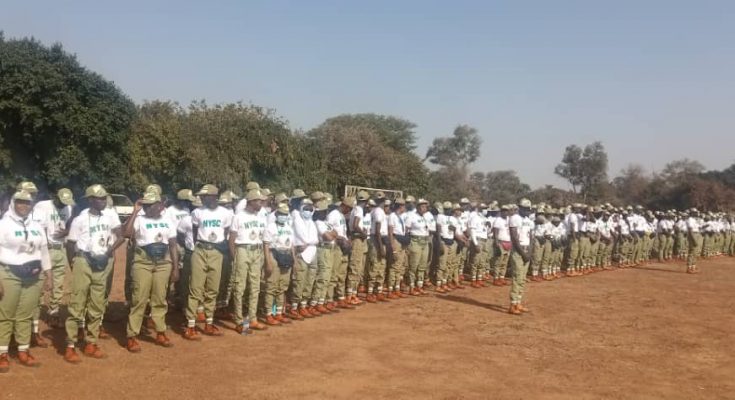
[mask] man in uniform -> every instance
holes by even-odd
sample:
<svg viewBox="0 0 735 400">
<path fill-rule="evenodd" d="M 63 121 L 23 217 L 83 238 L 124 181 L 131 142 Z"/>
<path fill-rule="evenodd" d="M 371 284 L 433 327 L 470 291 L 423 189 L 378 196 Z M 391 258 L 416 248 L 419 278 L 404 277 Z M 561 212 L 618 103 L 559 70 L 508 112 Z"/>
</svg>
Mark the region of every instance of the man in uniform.
<svg viewBox="0 0 735 400">
<path fill-rule="evenodd" d="M 263 309 L 261 314 L 265 316 L 265 324 L 270 325 L 288 324 L 292 320 L 284 316 L 285 293 L 288 287 L 294 262 L 293 231 L 287 203 L 279 203 L 275 211 L 275 220 L 266 226 L 263 242 L 269 249 L 272 257 L 265 256 L 266 270 L 266 278 L 263 286 L 265 294 L 263 304 Z M 293 318 L 299 320 L 304 318 L 297 314 Z"/>
<path fill-rule="evenodd" d="M 469 215 L 468 225 L 470 244 L 470 254 L 469 277 L 472 288 L 477 288 L 486 287 L 483 282 L 484 274 L 484 265 L 487 260 L 486 253 L 487 255 L 486 243 L 488 237 L 486 219 L 480 205 L 475 203 L 471 205 L 471 211 Z"/>
<path fill-rule="evenodd" d="M 319 242 L 319 235 L 313 218 L 314 208 L 313 202 L 307 198 L 303 198 L 299 203 L 298 215 L 291 214 L 293 220 L 295 255 L 296 261 L 292 278 L 291 313 L 298 311 L 299 315 L 305 318 L 310 318 L 322 315 L 313 309 L 317 306 L 317 300 L 312 294 L 317 275 L 318 268 L 316 255 Z"/>
<path fill-rule="evenodd" d="M 401 290 L 401 282 L 404 276 L 406 268 L 410 241 L 410 237 L 407 233 L 405 224 L 406 214 L 405 208 L 406 203 L 403 198 L 397 198 L 393 207 L 393 211 L 389 214 L 387 224 L 388 224 L 387 231 L 388 243 L 390 243 L 390 249 L 386 244 L 386 249 L 392 252 L 391 261 L 389 265 L 388 280 L 389 289 L 392 289 L 397 296 L 402 297 L 406 296 Z M 389 203 L 386 199 L 384 206 Z"/>
<path fill-rule="evenodd" d="M 449 280 L 457 261 L 457 255 L 455 238 L 456 224 L 456 219 L 452 220 L 452 203 L 447 201 L 440 205 L 441 207 L 437 204 L 437 211 L 443 211 L 437 215 L 436 219 L 437 229 L 439 233 L 439 245 L 438 258 L 436 276 L 436 292 L 441 293 L 446 293 L 452 290 Z"/>
<path fill-rule="evenodd" d="M 333 271 L 329 288 L 327 292 L 327 302 L 324 307 L 332 310 L 338 307 L 345 309 L 351 309 L 355 308 L 346 301 L 346 285 L 347 267 L 351 250 L 351 242 L 347 235 L 347 230 L 346 217 L 352 210 L 356 204 L 355 197 L 345 197 L 327 216 L 327 223 L 336 231 L 337 235 L 336 241 L 337 245 L 333 250 L 332 254 L 333 260 Z"/>
<path fill-rule="evenodd" d="M 413 211 L 409 211 L 405 221 L 405 227 L 411 238 L 408 255 L 409 267 L 408 281 L 410 295 L 418 296 L 426 294 L 423 288 L 423 281 L 424 273 L 427 267 L 429 246 L 428 243 L 430 235 L 428 224 L 424 216 L 428 209 L 428 202 L 424 199 L 420 199 L 417 203 L 417 208 Z"/>
<path fill-rule="evenodd" d="M 510 233 L 508 226 L 508 220 L 511 209 L 511 205 L 502 205 L 500 214 L 493 223 L 493 230 L 494 250 L 496 255 L 493 270 L 494 279 L 493 286 L 505 286 L 510 283 L 505 279 L 506 275 L 510 252 L 512 245 Z"/>
<path fill-rule="evenodd" d="M 196 241 L 195 248 L 192 257 L 192 267 L 186 316 L 187 320 L 187 327 L 183 335 L 186 340 L 200 340 L 201 338 L 195 328 L 197 308 L 203 304 L 205 320 L 204 334 L 211 336 L 219 336 L 223 334 L 214 324 L 214 314 L 220 283 L 224 253 L 228 252 L 227 240 L 232 222 L 232 212 L 222 207 L 217 205 L 218 187 L 208 184 L 203 186 L 197 194 L 202 200 L 203 206 L 193 211 L 192 216 L 193 235 Z"/>
<path fill-rule="evenodd" d="M 268 256 L 268 245 L 264 245 L 263 240 L 266 224 L 266 215 L 261 213 L 262 203 L 268 200 L 259 189 L 252 189 L 246 195 L 245 209 L 235 214 L 229 234 L 228 248 L 234 262 L 233 279 L 233 319 L 236 331 L 241 334 L 246 334 L 251 330 L 265 330 L 266 326 L 259 322 L 257 314 L 262 272 L 264 265 L 264 257 Z M 248 292 L 247 305 L 247 319 L 243 315 L 243 307 L 244 295 Z"/>
<path fill-rule="evenodd" d="M 687 268 L 687 273 L 694 274 L 699 272 L 696 263 L 702 252 L 702 244 L 703 240 L 701 232 L 702 221 L 699 219 L 700 213 L 696 208 L 692 208 L 689 212 L 689 217 L 687 220 L 687 235 L 689 247 L 688 249 Z"/>
<path fill-rule="evenodd" d="M 519 208 L 510 218 L 508 224 L 513 248 L 511 252 L 510 258 L 513 274 L 513 279 L 510 294 L 511 305 L 508 312 L 513 315 L 519 315 L 530 310 L 522 304 L 525 291 L 526 277 L 530 261 L 533 256 L 531 245 L 531 235 L 534 228 L 534 224 L 529 217 L 532 204 L 528 199 L 522 199 L 519 203 Z"/>
<path fill-rule="evenodd" d="M 579 241 L 581 236 L 580 229 L 581 222 L 579 214 L 583 205 L 576 203 L 572 205 L 571 210 L 566 216 L 564 220 L 564 224 L 567 229 L 567 241 L 568 245 L 566 257 L 566 276 L 572 277 L 581 275 L 581 267 L 578 265 L 580 249 Z"/>
<path fill-rule="evenodd" d="M 40 201 L 34 206 L 32 215 L 34 220 L 38 221 L 45 230 L 52 268 L 51 273 L 53 285 L 48 298 L 48 322 L 50 326 L 57 328 L 64 327 L 59 317 L 59 310 L 64 290 L 64 281 L 68 264 L 67 256 L 64 247 L 65 238 L 68 233 L 67 223 L 71 217 L 71 209 L 75 204 L 71 190 L 62 187 L 51 200 Z M 47 347 L 47 343 L 38 332 L 38 325 L 41 311 L 40 306 L 34 315 L 33 324 L 33 340 L 38 347 Z"/>
<path fill-rule="evenodd" d="M 64 358 L 69 363 L 79 363 L 80 359 L 75 350 L 75 344 L 79 328 L 86 318 L 86 344 L 82 351 L 87 356 L 100 359 L 106 357 L 97 344 L 107 301 L 106 297 L 108 277 L 112 272 L 114 251 L 123 243 L 120 220 L 114 215 L 102 212 L 106 208 L 107 191 L 100 185 L 92 185 L 86 189 L 85 194 L 90 206 L 84 210 L 72 221 L 67 239 L 67 259 L 72 259 L 72 293 L 68 309 L 69 315 L 65 324 L 67 336 L 67 346 Z"/>
<path fill-rule="evenodd" d="M 347 302 L 351 305 L 359 305 L 363 303 L 357 298 L 358 287 L 362 284 L 364 277 L 366 258 L 368 254 L 368 240 L 369 230 L 364 230 L 363 220 L 365 217 L 365 209 L 370 195 L 364 191 L 360 191 L 357 195 L 357 203 L 350 214 L 348 224 L 352 245 L 349 263 L 349 267 L 347 294 Z"/>
</svg>

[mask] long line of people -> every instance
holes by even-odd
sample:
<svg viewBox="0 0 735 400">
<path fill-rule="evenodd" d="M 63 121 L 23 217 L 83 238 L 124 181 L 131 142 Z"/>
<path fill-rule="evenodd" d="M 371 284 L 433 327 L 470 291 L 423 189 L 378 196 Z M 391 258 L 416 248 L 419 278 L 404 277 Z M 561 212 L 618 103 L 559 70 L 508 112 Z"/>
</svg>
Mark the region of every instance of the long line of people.
<svg viewBox="0 0 735 400">
<path fill-rule="evenodd" d="M 17 344 L 19 365 L 39 366 L 28 348 L 49 346 L 39 332 L 42 294 L 48 293 L 46 315 L 49 326 L 66 328 L 65 360 L 73 364 L 82 362 L 75 348 L 81 344 L 82 353 L 91 358 L 106 358 L 98 340 L 108 336 L 101 324 L 109 301 L 115 250 L 127 241 L 125 293 L 129 308 L 126 349 L 133 353 L 141 352 L 139 337 L 147 326 L 155 331 L 154 343 L 167 348 L 173 345 L 167 334 L 166 315 L 179 308 L 187 320 L 181 337 L 194 341 L 223 335 L 227 327 L 241 335 L 378 302 L 396 301 L 406 297 L 492 286 L 511 286 L 509 314 L 521 315 L 529 311 L 523 299 L 527 282 L 539 282 L 643 264 L 650 261 L 667 262 L 686 260 L 688 273 L 698 273 L 697 259 L 735 253 L 735 225 L 731 214 L 673 210 L 652 212 L 640 207 L 589 206 L 578 204 L 559 208 L 521 198 L 518 204 L 478 203 L 463 197 L 459 202 L 430 202 L 410 196 L 388 199 L 383 191 L 362 192 L 335 202 L 329 193 L 296 191 L 275 194 L 253 182 L 248 183 L 244 198 L 205 184 L 196 194 L 184 188 L 169 202 L 158 185 L 150 185 L 136 203 L 133 213 L 124 223 L 109 205 L 107 191 L 99 184 L 85 190 L 86 208 L 73 217 L 74 197 L 69 189 L 60 189 L 50 200 L 36 201 L 38 190 L 32 182 L 21 182 L 0 222 L 0 373 L 9 371 L 9 347 L 12 336 Z M 66 317 L 62 322 L 60 310 L 66 267 L 72 268 Z"/>
</svg>

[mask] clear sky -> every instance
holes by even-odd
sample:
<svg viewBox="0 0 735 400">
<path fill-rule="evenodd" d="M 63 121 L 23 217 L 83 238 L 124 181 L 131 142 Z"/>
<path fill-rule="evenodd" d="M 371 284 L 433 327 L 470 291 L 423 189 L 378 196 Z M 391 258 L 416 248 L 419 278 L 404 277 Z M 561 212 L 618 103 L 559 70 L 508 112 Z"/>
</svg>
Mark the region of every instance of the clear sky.
<svg viewBox="0 0 735 400">
<path fill-rule="evenodd" d="M 344 113 L 373 112 L 400 116 L 418 124 L 419 152 L 423 155 L 434 137 L 450 135 L 457 123 L 477 127 L 484 141 L 475 170 L 515 169 L 532 186 L 563 183 L 552 173 L 566 145 L 603 141 L 609 153 L 611 177 L 629 163 L 638 163 L 651 170 L 659 170 L 667 161 L 685 157 L 697 159 L 710 169 L 723 169 L 735 161 L 735 1 L 624 0 L 390 1 L 168 1 L 10 1 L 0 7 L 0 26 L 6 37 L 33 36 L 47 43 L 59 41 L 85 65 L 114 81 L 138 103 L 146 99 L 173 99 L 184 104 L 201 98 L 213 103 L 241 100 L 276 109 L 296 129 L 310 129 L 329 117 Z"/>
</svg>

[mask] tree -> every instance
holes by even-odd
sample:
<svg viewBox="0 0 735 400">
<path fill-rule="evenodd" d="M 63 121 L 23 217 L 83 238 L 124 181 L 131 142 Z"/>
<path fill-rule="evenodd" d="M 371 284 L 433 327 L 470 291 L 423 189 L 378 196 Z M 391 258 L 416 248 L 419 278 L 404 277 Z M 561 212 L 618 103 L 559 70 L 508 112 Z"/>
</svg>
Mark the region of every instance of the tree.
<svg viewBox="0 0 735 400">
<path fill-rule="evenodd" d="M 482 139 L 480 138 L 476 129 L 467 125 L 460 125 L 454 129 L 453 136 L 446 138 L 435 138 L 431 146 L 428 150 L 425 160 L 427 159 L 432 163 L 440 166 L 447 167 L 465 166 L 472 163 L 479 157 L 480 153 L 479 149 L 482 143 Z"/>
<path fill-rule="evenodd" d="M 384 145 L 402 153 L 408 153 L 413 152 L 416 148 L 416 138 L 414 130 L 416 126 L 413 122 L 394 116 L 388 116 L 370 113 L 365 113 L 361 114 L 345 114 L 330 118 L 325 121 L 325 124 L 340 126 L 361 126 L 375 134 Z"/>
<path fill-rule="evenodd" d="M 473 194 L 473 188 L 468 178 L 469 164 L 473 163 L 480 155 L 480 148 L 482 141 L 476 129 L 467 125 L 460 125 L 455 128 L 451 137 L 435 138 L 426 155 L 425 160 L 440 167 L 437 171 L 432 172 L 430 180 L 432 189 L 432 194 L 435 198 L 454 199 Z"/>
<path fill-rule="evenodd" d="M 645 204 L 649 198 L 650 194 L 649 191 L 652 178 L 646 174 L 642 166 L 635 164 L 631 164 L 622 170 L 619 176 L 615 177 L 612 183 L 615 189 L 617 197 L 626 204 Z"/>
<path fill-rule="evenodd" d="M 136 113 L 134 104 L 111 82 L 81 66 L 75 56 L 66 53 L 60 44 L 47 47 L 33 39 L 6 40 L 0 33 L 0 164 L 4 167 L 0 172 L 0 180 L 7 185 L 19 179 L 31 179 L 43 187 L 47 185 L 56 187 L 69 185 L 78 189 L 92 183 L 103 183 L 111 190 L 122 190 L 128 181 L 127 154 L 126 150 L 129 126 Z"/>
<path fill-rule="evenodd" d="M 585 201 L 592 200 L 599 200 L 605 197 L 605 192 L 608 190 L 607 181 L 608 157 L 603 145 L 598 141 L 586 146 L 583 150 L 579 147 L 575 145 L 568 146 L 565 150 L 561 163 L 555 168 L 555 173 L 563 177 L 569 181 L 572 186 L 573 191 L 577 194 L 577 188 Z"/>
<path fill-rule="evenodd" d="M 511 170 L 501 170 L 499 171 L 493 171 L 485 173 L 474 173 L 470 179 L 477 194 L 485 201 L 495 200 L 502 204 L 516 202 L 520 198 L 527 196 L 530 191 L 530 186 L 522 182 L 515 171 Z"/>
<path fill-rule="evenodd" d="M 306 137 L 316 149 L 311 157 L 320 159 L 324 166 L 323 173 L 318 175 L 323 179 L 319 189 L 335 192 L 340 192 L 346 184 L 356 184 L 362 186 L 404 190 L 419 195 L 426 192 L 428 177 L 428 172 L 419 157 L 409 149 L 413 144 L 413 123 L 393 117 L 389 117 L 372 114 L 360 114 L 356 115 L 344 115 L 329 119 L 307 133 Z"/>
<path fill-rule="evenodd" d="M 543 202 L 551 205 L 555 207 L 562 207 L 579 201 L 579 195 L 572 191 L 560 189 L 550 185 L 545 185 L 544 187 L 531 191 L 528 195 L 528 197 L 532 202 L 537 203 Z"/>
</svg>

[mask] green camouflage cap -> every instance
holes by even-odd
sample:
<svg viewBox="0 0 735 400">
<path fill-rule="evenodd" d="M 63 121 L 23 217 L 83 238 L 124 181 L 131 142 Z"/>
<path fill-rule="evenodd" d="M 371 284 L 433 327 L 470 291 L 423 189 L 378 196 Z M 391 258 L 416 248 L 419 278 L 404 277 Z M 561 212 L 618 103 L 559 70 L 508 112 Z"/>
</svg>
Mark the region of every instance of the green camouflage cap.
<svg viewBox="0 0 735 400">
<path fill-rule="evenodd" d="M 144 204 L 148 205 L 156 203 L 161 201 L 161 197 L 160 194 L 159 194 L 154 191 L 146 191 L 141 199 L 141 203 Z"/>
<path fill-rule="evenodd" d="M 288 204 L 284 203 L 280 203 L 277 208 L 276 210 L 278 213 L 285 214 L 289 214 L 289 208 Z"/>
<path fill-rule="evenodd" d="M 62 188 L 57 191 L 57 196 L 60 202 L 65 205 L 69 206 L 73 206 L 76 204 L 71 190 L 67 188 Z"/>
<path fill-rule="evenodd" d="M 253 190 L 250 190 L 247 194 L 245 199 L 249 201 L 254 200 L 267 200 L 268 198 L 267 196 L 263 194 L 261 190 L 257 189 Z"/>
<path fill-rule="evenodd" d="M 12 198 L 13 200 L 26 201 L 32 201 L 33 197 L 30 192 L 29 192 L 25 190 L 19 190 L 14 193 L 14 194 Z"/>
<path fill-rule="evenodd" d="M 200 190 L 200 191 L 196 193 L 198 197 L 199 196 L 211 195 L 215 196 L 219 194 L 219 190 L 218 189 L 215 185 L 209 184 L 205 184 Z"/>
<path fill-rule="evenodd" d="M 356 204 L 356 199 L 353 197 L 345 197 L 341 202 L 340 204 L 352 208 L 354 208 Z"/>
<path fill-rule="evenodd" d="M 329 205 L 329 203 L 325 200 L 323 199 L 316 202 L 315 209 L 319 211 L 327 210 Z"/>
<path fill-rule="evenodd" d="M 38 190 L 36 186 L 33 182 L 27 181 L 23 181 L 19 183 L 18 183 L 16 187 L 17 192 L 18 191 L 25 191 L 32 195 L 32 196 L 38 193 Z"/>
<path fill-rule="evenodd" d="M 312 192 L 310 196 L 311 200 L 316 203 L 317 202 L 325 198 L 325 196 L 323 192 L 319 191 L 314 191 L 316 192 Z"/>
<path fill-rule="evenodd" d="M 146 187 L 145 192 L 154 192 L 160 195 L 162 194 L 162 190 L 160 185 L 156 184 L 151 184 Z"/>
<path fill-rule="evenodd" d="M 288 197 L 285 193 L 282 192 L 275 195 L 275 199 L 276 203 L 288 202 L 289 198 Z"/>
<path fill-rule="evenodd" d="M 189 201 L 194 201 L 194 197 L 193 193 L 191 189 L 182 189 L 177 192 L 177 198 L 178 200 Z"/>
<path fill-rule="evenodd" d="M 95 197 L 96 198 L 104 198 L 108 197 L 108 193 L 103 186 L 99 184 L 95 184 L 88 187 L 85 191 L 85 198 Z"/>
<path fill-rule="evenodd" d="M 218 203 L 221 204 L 226 204 L 234 202 L 230 191 L 225 191 L 219 196 Z"/>
</svg>

